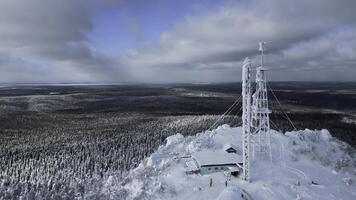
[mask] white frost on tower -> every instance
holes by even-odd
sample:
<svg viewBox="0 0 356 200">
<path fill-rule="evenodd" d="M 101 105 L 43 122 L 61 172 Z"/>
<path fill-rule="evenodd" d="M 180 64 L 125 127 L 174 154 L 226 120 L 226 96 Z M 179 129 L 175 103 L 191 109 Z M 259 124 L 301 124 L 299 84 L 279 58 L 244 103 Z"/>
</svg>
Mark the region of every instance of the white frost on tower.
<svg viewBox="0 0 356 200">
<path fill-rule="evenodd" d="M 266 78 L 265 74 L 266 68 L 264 68 L 264 60 L 265 42 L 259 42 L 259 51 L 261 51 L 261 61 L 260 65 L 256 70 L 256 88 L 255 92 L 252 97 L 252 120 L 251 127 L 253 147 L 253 155 L 260 154 L 269 154 L 270 158 L 272 158 L 271 150 L 270 137 L 270 129 L 269 114 L 271 113 L 268 107 L 268 98 L 267 93 Z"/>
<path fill-rule="evenodd" d="M 243 148 L 243 180 L 249 181 L 250 175 L 250 144 L 251 124 L 251 109 L 250 111 L 251 105 L 251 83 L 250 79 L 251 75 L 250 70 L 251 72 L 251 64 L 250 59 L 246 58 L 243 65 L 242 70 L 242 97 L 243 109 L 242 118 L 243 132 L 242 136 Z"/>
</svg>

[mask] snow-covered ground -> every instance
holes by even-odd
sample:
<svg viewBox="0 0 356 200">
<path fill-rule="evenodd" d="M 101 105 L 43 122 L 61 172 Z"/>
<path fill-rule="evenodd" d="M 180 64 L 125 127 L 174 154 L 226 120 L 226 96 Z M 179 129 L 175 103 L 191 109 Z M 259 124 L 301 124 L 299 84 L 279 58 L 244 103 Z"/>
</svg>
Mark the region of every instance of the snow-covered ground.
<svg viewBox="0 0 356 200">
<path fill-rule="evenodd" d="M 226 143 L 232 143 L 240 148 L 242 127 L 234 128 L 225 125 L 214 130 L 188 137 L 177 134 L 167 138 L 167 143 L 146 159 L 135 169 L 130 172 L 123 182 L 118 185 L 110 178 L 107 183 L 105 189 L 108 193 L 120 190 L 120 196 L 125 199 L 173 199 L 177 200 L 186 199 L 202 200 L 217 199 L 242 199 L 241 194 L 247 199 L 314 199 L 356 199 L 356 155 L 355 150 L 348 145 L 332 137 L 327 130 L 315 131 L 308 130 L 289 132 L 282 134 L 273 130 L 271 139 L 273 156 L 272 161 L 264 156 L 256 157 L 252 163 L 250 184 L 232 176 L 226 188 L 225 183 L 227 179 L 223 172 L 219 172 L 207 175 L 185 175 L 184 170 L 185 157 L 200 151 L 221 150 Z M 213 183 L 209 186 L 211 178 Z"/>
</svg>

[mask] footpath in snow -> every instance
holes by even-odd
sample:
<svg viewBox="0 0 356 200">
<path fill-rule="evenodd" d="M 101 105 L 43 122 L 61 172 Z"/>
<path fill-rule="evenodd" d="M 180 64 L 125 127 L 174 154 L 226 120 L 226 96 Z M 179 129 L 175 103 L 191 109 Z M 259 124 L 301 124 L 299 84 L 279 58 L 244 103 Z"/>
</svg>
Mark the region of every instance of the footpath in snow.
<svg viewBox="0 0 356 200">
<path fill-rule="evenodd" d="M 255 158 L 251 165 L 251 183 L 243 182 L 239 177 L 231 177 L 229 181 L 224 172 L 218 172 L 204 175 L 198 174 L 185 175 L 185 164 L 189 156 L 199 152 L 222 151 L 225 144 L 229 143 L 241 148 L 241 137 L 242 131 L 241 127 L 231 128 L 227 125 L 223 125 L 215 130 L 197 134 L 196 136 L 183 137 L 180 133 L 167 138 L 166 145 L 160 147 L 157 151 L 147 158 L 135 169 L 130 172 L 123 182 L 118 185 L 113 183 L 109 180 L 106 188 L 109 192 L 120 191 L 120 196 L 126 199 L 174 199 L 178 200 L 189 199 L 199 200 L 220 199 L 272 199 L 276 200 L 283 199 L 345 199 L 356 200 L 356 155 L 355 150 L 348 145 L 332 137 L 327 130 L 315 131 L 308 130 L 288 132 L 284 134 L 272 130 L 271 134 L 272 152 L 272 163 L 269 158 L 261 157 Z"/>
</svg>

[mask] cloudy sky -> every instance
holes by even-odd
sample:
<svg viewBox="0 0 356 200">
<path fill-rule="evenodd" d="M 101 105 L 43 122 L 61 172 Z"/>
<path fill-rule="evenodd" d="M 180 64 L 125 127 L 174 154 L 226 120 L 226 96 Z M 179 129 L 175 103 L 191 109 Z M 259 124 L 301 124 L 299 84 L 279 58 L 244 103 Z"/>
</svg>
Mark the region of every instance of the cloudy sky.
<svg viewBox="0 0 356 200">
<path fill-rule="evenodd" d="M 241 62 L 247 55 L 257 64 L 257 53 L 258 41 L 266 41 L 268 50 L 267 66 L 271 69 L 268 73 L 269 80 L 277 81 L 356 81 L 356 0 L 289 0 L 235 0 L 145 0 L 6 0 L 0 0 L 0 82 L 33 83 L 82 82 L 217 82 L 240 81 Z"/>
</svg>

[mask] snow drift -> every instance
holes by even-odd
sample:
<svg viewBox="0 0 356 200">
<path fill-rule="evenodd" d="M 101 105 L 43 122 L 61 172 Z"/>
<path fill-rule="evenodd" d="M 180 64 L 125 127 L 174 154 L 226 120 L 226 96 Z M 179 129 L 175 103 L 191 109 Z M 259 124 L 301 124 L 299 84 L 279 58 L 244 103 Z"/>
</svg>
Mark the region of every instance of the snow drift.
<svg viewBox="0 0 356 200">
<path fill-rule="evenodd" d="M 185 175 L 184 170 L 185 158 L 197 151 L 220 150 L 227 142 L 241 147 L 241 137 L 242 131 L 241 127 L 231 128 L 226 124 L 214 130 L 200 133 L 195 136 L 184 137 L 180 134 L 168 137 L 166 145 L 159 147 L 157 151 L 147 158 L 135 169 L 131 171 L 123 181 L 109 179 L 104 189 L 111 194 L 112 199 L 194 199 L 199 200 L 222 199 L 339 199 L 356 199 L 356 167 L 356 154 L 354 149 L 348 145 L 332 137 L 327 130 L 314 131 L 308 130 L 288 132 L 284 134 L 275 131 L 271 131 L 272 154 L 272 160 L 260 156 L 255 158 L 251 165 L 251 182 L 247 183 L 238 178 L 232 177 L 229 182 L 223 172 L 219 172 L 206 175 Z M 212 186 L 208 183 L 212 180 Z"/>
</svg>

